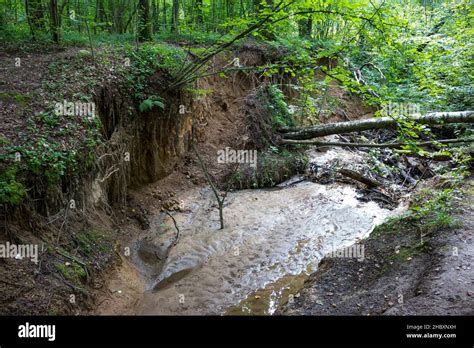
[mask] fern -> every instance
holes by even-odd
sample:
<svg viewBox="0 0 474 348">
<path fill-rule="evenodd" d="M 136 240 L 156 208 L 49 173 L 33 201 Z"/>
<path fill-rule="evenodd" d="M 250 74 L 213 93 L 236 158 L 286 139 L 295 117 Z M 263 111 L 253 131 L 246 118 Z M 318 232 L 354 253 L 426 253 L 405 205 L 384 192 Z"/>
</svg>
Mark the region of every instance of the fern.
<svg viewBox="0 0 474 348">
<path fill-rule="evenodd" d="M 139 108 L 140 112 L 145 112 L 150 110 L 154 108 L 155 107 L 159 107 L 162 111 L 165 108 L 164 99 L 160 97 L 155 96 L 151 96 L 140 103 Z"/>
</svg>

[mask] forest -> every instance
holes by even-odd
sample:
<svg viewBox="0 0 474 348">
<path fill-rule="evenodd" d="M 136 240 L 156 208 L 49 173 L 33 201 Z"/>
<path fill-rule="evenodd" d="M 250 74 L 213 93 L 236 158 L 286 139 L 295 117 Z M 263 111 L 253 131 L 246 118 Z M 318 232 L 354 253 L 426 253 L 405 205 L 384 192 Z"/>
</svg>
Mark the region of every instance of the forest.
<svg viewBox="0 0 474 348">
<path fill-rule="evenodd" d="M 474 5 L 466 0 L 0 0 L 0 315 L 76 315 L 363 316 L 472 316 L 474 305 L 474 184 L 472 174 L 474 144 Z"/>
</svg>

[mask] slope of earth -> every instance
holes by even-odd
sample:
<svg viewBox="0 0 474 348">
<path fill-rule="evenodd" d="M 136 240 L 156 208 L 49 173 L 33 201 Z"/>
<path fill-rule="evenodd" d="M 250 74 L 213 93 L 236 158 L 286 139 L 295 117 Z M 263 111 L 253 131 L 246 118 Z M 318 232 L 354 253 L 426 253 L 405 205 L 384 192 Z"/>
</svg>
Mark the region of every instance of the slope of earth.
<svg viewBox="0 0 474 348">
<path fill-rule="evenodd" d="M 7 230 L 0 233 L 0 240 L 5 241 L 14 236 L 17 243 L 33 243 L 42 245 L 39 266 L 26 260 L 0 259 L 2 265 L 0 286 L 1 312 L 19 314 L 81 314 L 99 306 L 103 301 L 110 300 L 115 307 L 126 308 L 119 313 L 129 313 L 137 297 L 143 294 L 144 282 L 122 251 L 143 234 L 151 232 L 148 217 L 162 215 L 164 211 L 184 214 L 178 194 L 206 185 L 206 181 L 193 153 L 189 152 L 176 160 L 173 172 L 162 180 L 127 191 L 125 207 L 108 206 L 100 207 L 91 205 L 89 210 L 72 212 L 65 208 L 54 212 L 45 211 L 43 217 L 22 210 L 21 219 L 9 222 Z M 19 52 L 7 50 L 0 54 L 4 79 L 0 83 L 0 118 L 4 121 L 0 129 L 0 141 L 6 147 L 31 154 L 28 159 L 44 162 L 44 157 L 30 151 L 34 149 L 45 150 L 54 146 L 55 156 L 66 156 L 75 152 L 90 155 L 93 159 L 100 135 L 93 122 L 86 117 L 56 117 L 47 111 L 59 100 L 78 100 L 89 102 L 94 99 L 93 87 L 117 83 L 121 78 L 122 55 L 113 50 L 95 53 L 100 64 L 93 63 L 91 56 L 74 47 L 61 50 L 44 52 Z M 214 76 L 198 80 L 198 90 L 206 90 L 203 97 L 193 99 L 193 114 L 199 143 L 198 148 L 211 173 L 220 179 L 228 169 L 216 163 L 216 152 L 228 146 L 235 148 L 264 148 L 265 144 L 257 144 L 261 134 L 255 131 L 261 126 L 256 120 L 265 107 L 257 95 L 258 88 L 275 81 L 257 79 L 251 75 L 237 73 L 226 78 Z M 349 95 L 333 84 L 330 90 L 331 95 L 340 101 L 337 108 L 326 113 L 324 122 L 363 118 L 372 116 L 370 108 L 364 107 L 360 99 Z M 245 46 L 237 53 L 242 64 L 251 66 L 265 63 L 265 56 L 254 48 Z M 70 191 L 64 184 L 60 193 L 64 194 L 57 199 L 59 206 L 66 208 Z M 117 251 L 123 262 L 118 276 L 109 270 L 119 258 Z M 69 180 L 59 170 L 56 176 L 66 184 Z M 224 65 L 228 63 L 222 56 L 217 58 L 215 64 Z M 76 187 L 84 187 L 85 180 L 75 180 Z M 111 104 L 98 105 L 98 109 L 110 110 Z M 35 180 L 30 186 L 36 189 L 43 180 Z M 172 221 L 167 220 L 170 230 L 174 234 Z M 52 157 L 51 166 L 58 163 L 57 157 Z M 21 58 L 19 66 L 15 66 L 17 55 Z M 92 132 L 90 139 L 84 136 L 88 131 Z M 36 201 L 44 198 L 39 191 Z M 52 192 L 45 184 L 44 192 Z M 71 295 L 75 295 L 75 302 L 70 301 Z M 91 170 L 85 170 L 86 174 L 93 174 Z M 115 89 L 111 89 L 109 94 L 115 94 Z M 138 133 L 136 137 L 143 137 L 143 133 Z M 110 282 L 106 286 L 104 277 Z"/>
</svg>

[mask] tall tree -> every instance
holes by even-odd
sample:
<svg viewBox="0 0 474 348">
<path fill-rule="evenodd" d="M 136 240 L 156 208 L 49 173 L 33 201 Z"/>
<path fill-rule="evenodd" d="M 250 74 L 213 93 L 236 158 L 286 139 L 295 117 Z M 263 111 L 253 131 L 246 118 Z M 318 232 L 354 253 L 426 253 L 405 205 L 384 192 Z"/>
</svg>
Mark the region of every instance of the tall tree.
<svg viewBox="0 0 474 348">
<path fill-rule="evenodd" d="M 202 25 L 204 20 L 203 13 L 203 0 L 195 0 L 196 10 L 197 13 L 196 18 L 196 23 L 199 28 L 201 28 Z"/>
<path fill-rule="evenodd" d="M 59 43 L 60 39 L 60 22 L 58 10 L 58 0 L 50 0 L 50 22 L 51 30 L 54 42 Z"/>
<path fill-rule="evenodd" d="M 160 5 L 159 0 L 153 0 L 152 3 L 152 31 L 155 32 L 156 32 L 160 30 L 160 21 L 159 23 L 160 17 Z"/>
<path fill-rule="evenodd" d="M 298 23 L 298 29 L 299 35 L 300 37 L 309 38 L 311 37 L 313 26 L 313 20 L 311 14 L 306 18 L 303 18 L 299 20 L 298 19 L 297 25 Z"/>
<path fill-rule="evenodd" d="M 28 22 L 32 35 L 35 40 L 36 37 L 36 31 L 44 28 L 44 15 L 41 0 L 25 0 L 25 6 L 26 14 Z"/>
<path fill-rule="evenodd" d="M 106 14 L 103 2 L 103 0 L 96 0 L 96 4 L 95 19 L 95 23 L 102 23 L 106 22 Z M 96 31 L 96 26 L 94 26 L 94 34 Z"/>
<path fill-rule="evenodd" d="M 150 0 L 139 0 L 139 26 L 138 37 L 139 41 L 148 41 L 152 39 L 152 24 L 150 16 Z"/>
<path fill-rule="evenodd" d="M 172 23 L 171 30 L 173 33 L 177 33 L 178 32 L 179 18 L 179 0 L 173 0 L 172 7 Z"/>
<path fill-rule="evenodd" d="M 163 23 L 164 29 L 162 30 L 166 31 L 167 21 L 167 13 L 166 0 L 163 0 Z"/>
</svg>

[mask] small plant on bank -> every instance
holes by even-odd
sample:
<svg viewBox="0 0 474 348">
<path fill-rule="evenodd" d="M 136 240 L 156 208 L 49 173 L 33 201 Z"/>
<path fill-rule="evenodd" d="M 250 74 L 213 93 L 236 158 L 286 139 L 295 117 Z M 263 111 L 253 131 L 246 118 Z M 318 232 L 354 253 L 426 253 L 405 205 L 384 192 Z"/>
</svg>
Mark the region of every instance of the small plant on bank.
<svg viewBox="0 0 474 348">
<path fill-rule="evenodd" d="M 272 121 L 274 129 L 281 127 L 294 126 L 294 122 L 288 108 L 288 104 L 286 103 L 284 93 L 275 85 L 270 85 L 265 88 L 259 91 L 259 97 L 264 100 L 265 105 L 269 112 L 272 116 Z"/>
<path fill-rule="evenodd" d="M 162 110 L 165 108 L 164 99 L 158 96 L 150 96 L 150 97 L 146 99 L 140 103 L 139 108 L 140 112 L 145 112 L 151 110 L 156 107 L 157 107 Z"/>
<path fill-rule="evenodd" d="M 24 185 L 17 181 L 17 166 L 11 166 L 6 170 L 0 172 L 0 204 L 4 204 L 15 205 L 19 204 L 22 200 L 26 193 Z"/>
</svg>

